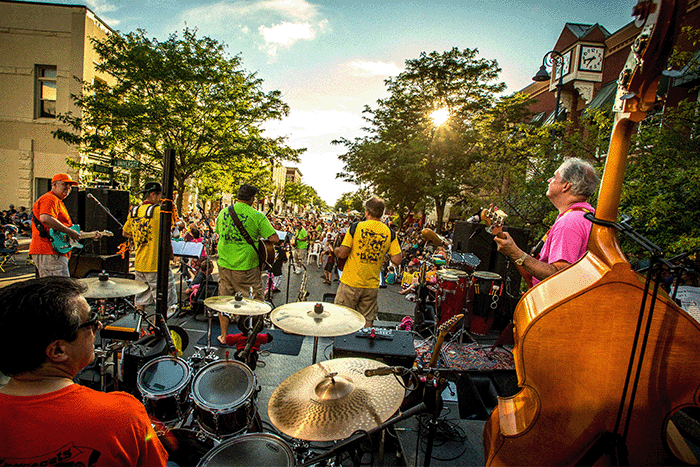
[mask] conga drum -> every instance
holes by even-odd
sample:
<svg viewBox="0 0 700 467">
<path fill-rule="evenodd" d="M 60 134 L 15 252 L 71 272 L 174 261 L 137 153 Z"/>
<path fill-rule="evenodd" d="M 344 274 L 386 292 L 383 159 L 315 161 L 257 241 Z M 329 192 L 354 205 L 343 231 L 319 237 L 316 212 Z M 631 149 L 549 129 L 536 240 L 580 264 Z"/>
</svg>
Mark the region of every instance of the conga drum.
<svg viewBox="0 0 700 467">
<path fill-rule="evenodd" d="M 466 306 L 470 333 L 481 335 L 487 334 L 490 330 L 496 317 L 496 313 L 503 290 L 503 281 L 501 276 L 496 273 L 485 271 L 476 271 L 472 273 L 468 292 Z"/>
</svg>

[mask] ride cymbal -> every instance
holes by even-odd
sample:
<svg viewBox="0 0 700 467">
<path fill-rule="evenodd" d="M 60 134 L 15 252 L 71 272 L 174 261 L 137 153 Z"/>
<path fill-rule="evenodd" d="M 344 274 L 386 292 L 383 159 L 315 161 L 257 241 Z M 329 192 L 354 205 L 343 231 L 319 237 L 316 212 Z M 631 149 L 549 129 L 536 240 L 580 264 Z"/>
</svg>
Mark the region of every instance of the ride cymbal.
<svg viewBox="0 0 700 467">
<path fill-rule="evenodd" d="M 149 288 L 146 283 L 134 280 L 118 278 L 110 278 L 107 274 L 101 274 L 97 277 L 83 278 L 77 280 L 82 284 L 87 287 L 87 291 L 82 295 L 87 299 L 102 299 L 128 297 L 145 291 Z"/>
<path fill-rule="evenodd" d="M 363 315 L 353 309 L 343 306 L 330 303 L 308 302 L 296 302 L 280 306 L 274 309 L 270 316 L 271 322 L 276 326 L 287 332 L 300 335 L 319 337 L 333 337 L 353 333 L 364 327 L 365 319 Z"/>
<path fill-rule="evenodd" d="M 373 360 L 361 358 L 341 358 L 321 362 L 301 370 L 286 379 L 273 393 L 268 403 L 268 413 L 271 423 L 283 433 L 294 438 L 309 441 L 330 441 L 343 439 L 348 437 L 357 430 L 369 430 L 378 426 L 390 418 L 398 409 L 404 397 L 404 389 L 393 375 L 366 377 L 364 370 L 378 368 L 384 364 Z"/>
<path fill-rule="evenodd" d="M 272 309 L 270 305 L 262 301 L 240 297 L 239 295 L 236 296 L 215 296 L 204 299 L 204 305 L 216 311 L 228 313 L 236 315 L 254 316 L 263 315 L 269 313 Z"/>
</svg>

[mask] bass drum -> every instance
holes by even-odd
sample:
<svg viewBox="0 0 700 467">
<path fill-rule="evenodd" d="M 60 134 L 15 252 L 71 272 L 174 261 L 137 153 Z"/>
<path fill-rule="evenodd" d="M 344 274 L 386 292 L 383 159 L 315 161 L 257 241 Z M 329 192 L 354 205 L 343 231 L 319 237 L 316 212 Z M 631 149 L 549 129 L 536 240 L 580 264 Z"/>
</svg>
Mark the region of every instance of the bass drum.
<svg viewBox="0 0 700 467">
<path fill-rule="evenodd" d="M 168 453 L 168 467 L 173 463 L 180 467 L 188 467 L 197 465 L 204 456 L 214 448 L 215 444 L 214 440 L 203 432 L 187 429 L 178 429 L 180 428 L 167 431 L 158 435 L 159 439 Z"/>
<path fill-rule="evenodd" d="M 180 358 L 169 356 L 164 356 L 155 359 L 144 365 L 138 373 L 137 384 L 138 389 L 142 396 L 143 403 L 148 414 L 153 418 L 166 425 L 182 419 L 187 411 L 189 400 L 189 390 L 192 377 L 192 371 L 187 362 Z"/>
<path fill-rule="evenodd" d="M 215 361 L 203 367 L 195 376 L 192 386 L 192 398 L 194 405 L 194 415 L 200 427 L 210 435 L 220 438 L 239 434 L 255 425 L 258 418 L 257 408 L 255 402 L 257 381 L 255 376 L 248 366 L 238 361 Z"/>
<path fill-rule="evenodd" d="M 276 435 L 265 433 L 246 434 L 226 440 L 213 449 L 202 458 L 197 467 L 206 467 L 229 466 L 234 467 L 285 466 L 292 467 L 296 465 L 294 453 L 288 443 Z"/>
</svg>

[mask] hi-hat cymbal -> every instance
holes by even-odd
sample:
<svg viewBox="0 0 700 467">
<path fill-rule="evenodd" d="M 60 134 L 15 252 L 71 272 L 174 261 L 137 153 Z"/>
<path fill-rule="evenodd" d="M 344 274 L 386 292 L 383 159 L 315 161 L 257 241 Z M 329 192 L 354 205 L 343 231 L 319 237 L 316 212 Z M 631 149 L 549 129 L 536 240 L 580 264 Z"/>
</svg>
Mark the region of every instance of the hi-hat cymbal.
<svg viewBox="0 0 700 467">
<path fill-rule="evenodd" d="M 236 296 L 214 296 L 204 299 L 204 305 L 216 311 L 239 315 L 252 316 L 263 315 L 270 312 L 272 308 L 270 305 L 262 301 Z"/>
<path fill-rule="evenodd" d="M 376 376 L 368 377 L 363 374 L 365 370 L 378 368 L 384 364 L 373 360 L 361 358 L 339 358 L 318 363 L 299 371 L 288 378 L 274 391 L 268 403 L 268 415 L 273 425 L 283 433 L 294 438 L 309 441 L 329 441 L 347 438 L 357 430 L 369 430 L 378 426 L 387 420 L 397 411 L 404 397 L 404 389 L 393 375 Z"/>
<path fill-rule="evenodd" d="M 86 298 L 93 299 L 101 299 L 127 297 L 146 291 L 149 287 L 146 283 L 134 280 L 119 278 L 111 278 L 106 275 L 101 275 L 97 277 L 83 278 L 77 280 L 87 287 L 87 291 L 82 295 Z"/>
<path fill-rule="evenodd" d="M 274 309 L 270 316 L 271 322 L 276 326 L 287 332 L 305 336 L 324 337 L 330 337 L 344 335 L 355 332 L 364 327 L 365 319 L 363 315 L 356 311 L 347 307 L 324 302 L 296 302 L 280 306 Z"/>
</svg>

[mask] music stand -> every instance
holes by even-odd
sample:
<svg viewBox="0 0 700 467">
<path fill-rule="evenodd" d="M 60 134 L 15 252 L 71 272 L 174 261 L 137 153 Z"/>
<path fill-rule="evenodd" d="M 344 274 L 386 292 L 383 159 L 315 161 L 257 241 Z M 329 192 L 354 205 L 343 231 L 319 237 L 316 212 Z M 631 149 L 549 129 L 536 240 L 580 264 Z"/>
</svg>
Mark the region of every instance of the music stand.
<svg viewBox="0 0 700 467">
<path fill-rule="evenodd" d="M 173 253 L 173 255 L 183 258 L 194 258 L 198 259 L 201 258 L 204 247 L 204 242 L 190 242 L 172 239 L 171 242 Z M 183 270 L 190 267 L 185 264 L 186 268 L 180 267 L 180 278 L 179 285 L 178 302 L 182 307 L 182 282 Z"/>
</svg>

